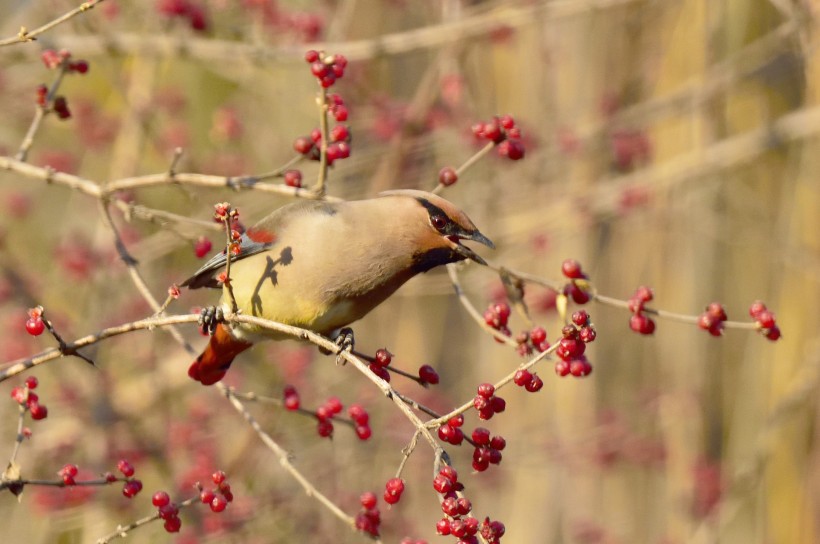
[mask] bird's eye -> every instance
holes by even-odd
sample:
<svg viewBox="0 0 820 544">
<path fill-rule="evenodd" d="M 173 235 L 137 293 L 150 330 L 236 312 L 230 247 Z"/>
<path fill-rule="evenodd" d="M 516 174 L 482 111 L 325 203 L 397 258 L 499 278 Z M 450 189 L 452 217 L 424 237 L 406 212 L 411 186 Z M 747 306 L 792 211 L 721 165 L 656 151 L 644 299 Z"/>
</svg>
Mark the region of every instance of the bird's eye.
<svg viewBox="0 0 820 544">
<path fill-rule="evenodd" d="M 432 224 L 438 231 L 442 231 L 446 227 L 447 223 L 446 218 L 440 215 L 433 215 L 430 219 Z"/>
</svg>

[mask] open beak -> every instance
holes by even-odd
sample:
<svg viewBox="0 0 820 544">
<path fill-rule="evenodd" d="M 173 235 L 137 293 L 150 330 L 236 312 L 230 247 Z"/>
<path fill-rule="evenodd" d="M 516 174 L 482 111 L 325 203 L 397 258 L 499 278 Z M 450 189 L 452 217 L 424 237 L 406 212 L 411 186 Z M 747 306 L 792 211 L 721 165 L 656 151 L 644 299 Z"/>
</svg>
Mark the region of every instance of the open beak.
<svg viewBox="0 0 820 544">
<path fill-rule="evenodd" d="M 452 237 L 450 239 L 453 250 L 466 258 L 486 266 L 487 262 L 470 248 L 461 244 L 460 241 L 461 239 L 474 241 L 482 244 L 492 249 L 495 249 L 493 242 L 477 230 L 466 236 Z"/>
</svg>

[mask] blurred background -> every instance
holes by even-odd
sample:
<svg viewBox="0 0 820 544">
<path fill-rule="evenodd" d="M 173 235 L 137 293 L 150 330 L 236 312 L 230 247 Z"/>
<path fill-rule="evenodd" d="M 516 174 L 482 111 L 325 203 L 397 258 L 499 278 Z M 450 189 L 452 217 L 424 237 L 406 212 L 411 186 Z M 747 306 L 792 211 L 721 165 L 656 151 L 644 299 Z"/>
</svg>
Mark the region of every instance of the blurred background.
<svg viewBox="0 0 820 544">
<path fill-rule="evenodd" d="M 817 3 L 810 0 L 563 0 L 541 1 L 399 0 L 171 0 L 128 2 L 110 0 L 27 43 L 0 47 L 0 154 L 14 156 L 35 113 L 35 88 L 55 77 L 39 59 L 44 48 L 67 49 L 90 65 L 87 75 L 69 74 L 61 87 L 72 118 L 45 117 L 28 161 L 100 182 L 169 170 L 177 146 L 184 150 L 176 171 L 235 176 L 273 171 L 293 156 L 292 141 L 317 127 L 316 82 L 302 56 L 309 47 L 346 55 L 351 64 L 335 87 L 350 109 L 352 155 L 331 168 L 329 194 L 353 200 L 398 187 L 434 188 L 441 166 L 458 166 L 479 147 L 469 127 L 496 114 L 512 114 L 524 133 L 526 159 L 515 162 L 491 154 L 445 191 L 496 244 L 494 263 L 559 281 L 561 261 L 578 258 L 600 293 L 627 300 L 640 284 L 655 288 L 654 307 L 695 316 L 711 301 L 723 302 L 731 320 L 748 320 L 748 305 L 760 298 L 776 313 L 784 336 L 775 343 L 752 331 L 732 329 L 717 339 L 691 325 L 661 320 L 650 338 L 631 332 L 626 310 L 589 303 L 599 337 L 587 352 L 595 368 L 587 379 L 558 378 L 548 360 L 536 367 L 546 384 L 536 395 L 513 386 L 501 392 L 509 408 L 485 425 L 508 441 L 501 466 L 471 475 L 472 447 L 448 447 L 477 515 L 505 522 L 507 543 L 813 543 L 818 541 L 820 458 L 815 438 L 820 281 L 820 123 Z M 217 390 L 203 388 L 185 375 L 191 358 L 163 331 L 128 334 L 85 350 L 100 368 L 69 358 L 34 368 L 49 418 L 29 423 L 33 433 L 17 457 L 25 478 L 54 478 L 64 463 L 78 463 L 83 478 L 113 469 L 121 456 L 130 459 L 146 489 L 132 501 L 121 496 L 120 486 L 64 489 L 28 487 L 19 501 L 8 492 L 0 496 L 1 534 L 7 542 L 89 542 L 153 511 L 149 496 L 160 488 L 181 499 L 219 467 L 228 473 L 236 501 L 219 516 L 202 507 L 184 510 L 180 535 L 168 535 L 157 522 L 129 534 L 130 542 L 364 542 L 300 489 Z M 63 337 L 70 339 L 151 314 L 119 260 L 94 198 L 5 171 L 0 174 L 2 253 L 0 359 L 9 362 L 52 346 L 52 339 L 24 334 L 25 309 L 41 303 Z M 254 347 L 235 363 L 226 381 L 241 390 L 279 396 L 285 383 L 298 387 L 305 407 L 317 407 L 332 395 L 368 407 L 374 437 L 364 443 L 340 425 L 331 440 L 318 437 L 315 421 L 260 404 L 249 408 L 321 491 L 354 516 L 361 491 L 382 492 L 414 431 L 404 417 L 359 373 L 292 341 Z M 445 272 L 439 269 L 414 280 L 355 327 L 358 349 L 368 352 L 387 346 L 401 369 L 431 364 L 441 373 L 441 384 L 427 391 L 394 377 L 397 389 L 443 413 L 473 397 L 477 383 L 497 381 L 522 361 L 479 329 L 457 301 Z M 194 248 L 202 235 L 218 246 L 223 237 L 204 226 L 156 224 L 124 216 L 114 208 L 115 221 L 156 298 L 201 265 Z M 397 507 L 382 507 L 384 543 L 407 537 L 439 541 L 434 526 L 441 514 L 432 486 L 432 452 L 421 443 L 403 472 L 408 488 Z M 289 199 L 265 193 L 204 189 L 182 185 L 140 189 L 116 198 L 207 221 L 214 203 L 229 199 L 249 225 Z M 0 4 L 2 37 L 38 26 L 77 6 L 75 1 L 40 0 Z M 467 294 L 480 310 L 505 294 L 491 271 L 471 267 L 461 275 Z M 556 340 L 562 325 L 550 291 L 527 286 L 531 318 Z M 18 406 L 7 394 L 25 375 L 0 385 L 0 457 L 12 454 Z M 185 292 L 169 311 L 181 313 L 216 300 L 216 292 Z M 198 348 L 206 341 L 189 325 L 182 331 Z M 307 183 L 316 178 L 316 163 L 300 163 Z M 513 333 L 532 327 L 521 315 L 512 316 Z M 482 424 L 469 412 L 465 429 Z"/>
</svg>

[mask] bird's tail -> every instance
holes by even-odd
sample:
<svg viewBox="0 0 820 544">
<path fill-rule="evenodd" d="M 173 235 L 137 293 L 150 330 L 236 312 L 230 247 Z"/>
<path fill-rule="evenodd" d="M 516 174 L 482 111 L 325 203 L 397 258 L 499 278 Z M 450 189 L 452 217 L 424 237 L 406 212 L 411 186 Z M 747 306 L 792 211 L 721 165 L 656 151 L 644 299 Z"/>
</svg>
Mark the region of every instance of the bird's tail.
<svg viewBox="0 0 820 544">
<path fill-rule="evenodd" d="M 188 373 L 190 377 L 204 385 L 211 385 L 221 380 L 225 375 L 235 357 L 240 353 L 249 348 L 252 344 L 235 338 L 223 323 L 219 323 L 216 328 L 214 333 L 210 338 L 210 342 L 203 352 L 189 368 Z"/>
</svg>

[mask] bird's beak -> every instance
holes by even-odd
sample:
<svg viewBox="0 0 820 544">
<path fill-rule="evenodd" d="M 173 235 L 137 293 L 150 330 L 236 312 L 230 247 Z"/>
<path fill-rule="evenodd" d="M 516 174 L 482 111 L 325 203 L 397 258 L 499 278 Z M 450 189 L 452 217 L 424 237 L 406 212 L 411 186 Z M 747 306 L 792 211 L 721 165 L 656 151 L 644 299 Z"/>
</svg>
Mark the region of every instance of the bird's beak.
<svg viewBox="0 0 820 544">
<path fill-rule="evenodd" d="M 460 241 L 461 239 L 474 241 L 482 244 L 492 249 L 495 249 L 493 242 L 477 230 L 468 235 L 450 238 L 453 250 L 466 258 L 486 266 L 487 262 L 470 248 L 461 244 Z"/>
</svg>

